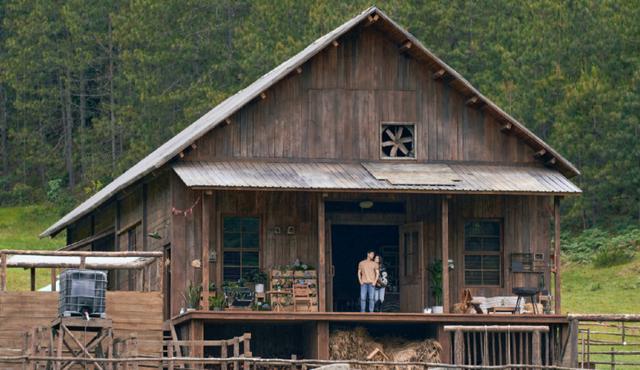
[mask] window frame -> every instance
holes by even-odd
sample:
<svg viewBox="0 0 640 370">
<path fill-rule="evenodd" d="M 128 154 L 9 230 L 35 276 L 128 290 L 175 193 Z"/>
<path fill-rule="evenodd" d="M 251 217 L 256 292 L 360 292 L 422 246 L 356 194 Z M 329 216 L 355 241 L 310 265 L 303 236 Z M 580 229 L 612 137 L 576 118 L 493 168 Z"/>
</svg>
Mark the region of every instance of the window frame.
<svg viewBox="0 0 640 370">
<path fill-rule="evenodd" d="M 228 280 L 225 277 L 225 267 L 232 267 L 240 269 L 240 279 L 243 275 L 243 265 L 242 260 L 244 249 L 242 246 L 239 248 L 233 247 L 225 248 L 224 238 L 225 234 L 224 227 L 225 219 L 230 218 L 254 218 L 258 220 L 258 247 L 257 245 L 258 261 L 256 267 L 259 271 L 263 269 L 261 264 L 263 259 L 262 253 L 263 239 L 263 219 L 262 215 L 256 214 L 241 214 L 227 213 L 225 214 L 220 214 L 220 250 L 221 252 L 219 256 L 220 268 L 221 284 Z M 225 252 L 239 252 L 240 256 L 239 265 L 226 265 L 224 256 Z M 246 251 L 249 252 L 254 252 L 253 248 Z"/>
<path fill-rule="evenodd" d="M 504 248 L 504 223 L 502 218 L 468 218 L 463 220 L 462 230 L 463 234 L 462 243 L 462 261 L 463 281 L 464 287 L 477 288 L 487 288 L 504 287 Z M 471 222 L 494 222 L 498 224 L 499 230 L 499 241 L 500 251 L 466 251 L 466 225 Z M 481 284 L 467 284 L 467 279 L 466 256 L 499 256 L 499 270 L 498 268 L 499 282 L 497 285 L 489 284 L 484 284 L 484 278 Z M 481 269 L 472 269 L 475 271 L 485 271 Z"/>
<path fill-rule="evenodd" d="M 406 121 L 381 121 L 379 125 L 378 142 L 379 156 L 381 160 L 402 160 L 417 161 L 418 157 L 418 147 L 417 143 L 418 139 L 418 126 L 416 122 Z M 400 126 L 413 126 L 413 156 L 409 157 L 390 157 L 385 155 L 383 149 L 382 145 L 383 139 L 382 140 L 383 128 L 385 125 Z"/>
</svg>

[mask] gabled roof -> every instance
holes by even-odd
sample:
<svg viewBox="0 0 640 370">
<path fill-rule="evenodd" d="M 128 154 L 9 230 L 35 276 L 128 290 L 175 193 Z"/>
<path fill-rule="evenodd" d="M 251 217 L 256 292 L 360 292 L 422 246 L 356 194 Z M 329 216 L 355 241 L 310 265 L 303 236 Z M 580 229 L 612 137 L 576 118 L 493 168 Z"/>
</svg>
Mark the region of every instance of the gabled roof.
<svg viewBox="0 0 640 370">
<path fill-rule="evenodd" d="M 288 75 L 343 35 L 362 23 L 374 23 L 374 26 L 383 28 L 389 35 L 400 43 L 410 42 L 409 53 L 414 57 L 425 62 L 429 68 L 433 69 L 439 78 L 443 78 L 471 100 L 475 106 L 482 106 L 488 113 L 492 114 L 515 134 L 534 148 L 537 152 L 566 176 L 571 177 L 579 174 L 577 168 L 519 122 L 505 112 L 478 91 L 457 72 L 438 58 L 412 35 L 393 21 L 384 13 L 375 7 L 371 7 L 315 41 L 298 53 L 249 85 L 228 98 L 158 148 L 44 231 L 40 236 L 53 236 L 70 224 L 93 210 L 122 190 L 165 164 L 185 150 L 195 141 L 232 115 L 269 88 Z"/>
</svg>

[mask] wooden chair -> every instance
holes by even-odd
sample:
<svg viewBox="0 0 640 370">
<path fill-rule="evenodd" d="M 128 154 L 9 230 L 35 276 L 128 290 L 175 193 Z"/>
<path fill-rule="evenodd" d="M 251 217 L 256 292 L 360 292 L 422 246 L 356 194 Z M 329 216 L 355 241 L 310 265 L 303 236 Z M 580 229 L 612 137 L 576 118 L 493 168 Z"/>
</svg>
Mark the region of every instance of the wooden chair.
<svg viewBox="0 0 640 370">
<path fill-rule="evenodd" d="M 312 289 L 307 285 L 309 284 L 305 284 L 293 283 L 293 299 L 294 311 L 299 311 L 297 305 L 306 304 L 306 311 L 311 311 L 311 306 L 312 308 L 313 302 Z"/>
</svg>

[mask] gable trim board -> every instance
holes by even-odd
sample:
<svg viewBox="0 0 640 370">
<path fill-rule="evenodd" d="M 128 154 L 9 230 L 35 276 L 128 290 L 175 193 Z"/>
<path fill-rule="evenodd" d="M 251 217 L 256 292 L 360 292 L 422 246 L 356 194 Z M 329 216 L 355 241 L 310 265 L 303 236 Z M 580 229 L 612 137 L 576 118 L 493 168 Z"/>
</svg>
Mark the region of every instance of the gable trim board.
<svg viewBox="0 0 640 370">
<path fill-rule="evenodd" d="M 356 26 L 369 22 L 378 16 L 373 26 L 382 28 L 389 36 L 398 40 L 399 44 L 405 45 L 407 41 L 416 46 L 403 51 L 426 63 L 428 67 L 433 69 L 440 79 L 445 80 L 469 99 L 474 101 L 475 106 L 484 105 L 483 109 L 494 116 L 504 125 L 510 127 L 509 131 L 526 142 L 537 152 L 542 152 L 547 159 L 555 158 L 554 166 L 569 178 L 580 174 L 577 168 L 519 122 L 505 112 L 478 91 L 457 72 L 438 58 L 409 33 L 376 7 L 371 7 L 315 41 L 300 52 L 270 71 L 248 86 L 225 100 L 159 147 L 44 231 L 39 237 L 54 236 L 67 226 L 95 209 L 125 188 L 166 164 L 185 150 L 194 142 L 235 113 L 306 62 Z"/>
<path fill-rule="evenodd" d="M 195 189 L 291 190 L 319 191 L 400 192 L 433 193 L 516 194 L 573 195 L 578 194 L 582 191 L 557 171 L 540 166 L 510 166 L 502 165 L 443 163 L 396 163 L 367 162 L 359 163 L 331 162 L 271 162 L 255 161 L 216 161 L 206 162 L 196 161 L 175 163 L 173 169 L 186 186 Z"/>
</svg>

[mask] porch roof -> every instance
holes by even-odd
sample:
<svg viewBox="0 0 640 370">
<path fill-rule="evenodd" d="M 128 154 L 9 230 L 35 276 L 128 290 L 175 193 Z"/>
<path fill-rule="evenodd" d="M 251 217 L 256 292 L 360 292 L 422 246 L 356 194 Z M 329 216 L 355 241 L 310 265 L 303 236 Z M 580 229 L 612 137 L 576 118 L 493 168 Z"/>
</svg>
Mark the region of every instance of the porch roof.
<svg viewBox="0 0 640 370">
<path fill-rule="evenodd" d="M 219 161 L 205 162 L 199 161 L 189 162 L 185 161 L 174 164 L 173 169 L 186 185 L 193 188 L 246 189 L 318 190 L 337 191 L 341 190 L 364 191 L 384 191 L 458 193 L 510 193 L 519 194 L 534 193 L 557 194 L 577 194 L 582 191 L 558 171 L 540 166 L 530 165 L 522 166 L 490 164 L 431 163 L 373 162 L 352 163 L 336 162 L 307 162 L 303 163 L 254 161 Z"/>
</svg>

